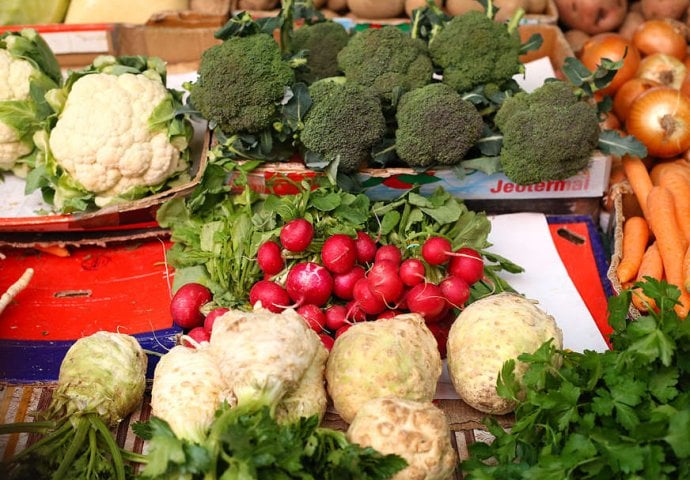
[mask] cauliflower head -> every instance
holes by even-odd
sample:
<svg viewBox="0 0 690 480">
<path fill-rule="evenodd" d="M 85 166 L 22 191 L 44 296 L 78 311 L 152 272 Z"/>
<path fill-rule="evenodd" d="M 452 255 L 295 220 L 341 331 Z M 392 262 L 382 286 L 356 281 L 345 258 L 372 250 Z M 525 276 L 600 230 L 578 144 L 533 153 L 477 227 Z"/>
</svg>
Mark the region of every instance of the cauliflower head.
<svg viewBox="0 0 690 480">
<path fill-rule="evenodd" d="M 57 87 L 61 80 L 60 71 L 53 53 L 37 33 L 31 29 L 26 29 L 20 32 L 7 32 L 0 36 L 0 171 L 11 170 L 18 174 L 25 175 L 25 165 L 31 163 L 29 156 L 34 150 L 33 135 L 39 128 L 49 112 L 43 107 L 45 100 L 41 97 L 47 90 Z"/>
<path fill-rule="evenodd" d="M 162 83 L 142 75 L 126 73 L 118 76 L 103 73 L 84 76 L 75 82 L 57 122 L 50 135 L 49 145 L 56 162 L 85 189 L 96 194 L 102 200 L 120 196 L 137 187 L 152 187 L 162 183 L 175 173 L 185 170 L 187 165 L 179 149 L 168 140 L 167 132 L 149 129 L 149 120 L 157 106 L 168 99 L 169 93 Z"/>
</svg>

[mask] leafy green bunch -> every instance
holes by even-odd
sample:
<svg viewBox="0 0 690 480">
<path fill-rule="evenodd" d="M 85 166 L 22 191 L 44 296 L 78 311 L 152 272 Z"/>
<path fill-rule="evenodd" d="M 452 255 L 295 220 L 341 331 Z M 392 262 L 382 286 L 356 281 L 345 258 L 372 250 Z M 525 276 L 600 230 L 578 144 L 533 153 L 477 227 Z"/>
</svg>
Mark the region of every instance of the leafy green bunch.
<svg viewBox="0 0 690 480">
<path fill-rule="evenodd" d="M 471 447 L 471 458 L 461 465 L 468 479 L 664 479 L 690 479 L 690 323 L 679 318 L 673 308 L 679 297 L 678 287 L 649 278 L 635 285 L 658 304 L 658 309 L 635 320 L 628 319 L 632 290 L 627 290 L 609 300 L 609 322 L 614 329 L 610 339 L 614 349 L 603 353 L 558 351 L 548 342 L 532 355 L 523 354 L 517 359 L 530 365 L 520 383 L 514 376 L 514 361 L 506 362 L 496 386 L 500 395 L 518 401 L 514 426 L 506 433 L 493 419 L 485 422 L 496 439 L 491 445 L 477 443 Z M 485 462 L 492 457 L 496 462 Z"/>
</svg>

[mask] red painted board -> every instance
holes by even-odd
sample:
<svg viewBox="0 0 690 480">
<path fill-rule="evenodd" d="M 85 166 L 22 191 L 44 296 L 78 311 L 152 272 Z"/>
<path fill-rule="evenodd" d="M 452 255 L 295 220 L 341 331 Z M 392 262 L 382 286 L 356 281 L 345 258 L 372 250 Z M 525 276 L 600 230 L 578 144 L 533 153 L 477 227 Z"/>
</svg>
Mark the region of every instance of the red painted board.
<svg viewBox="0 0 690 480">
<path fill-rule="evenodd" d="M 171 283 L 165 263 L 165 250 L 169 245 L 159 240 L 151 240 L 139 243 L 130 243 L 106 247 L 83 247 L 72 250 L 70 257 L 60 257 L 27 249 L 5 249 L 6 260 L 0 260 L 0 292 L 4 292 L 29 266 L 36 271 L 28 287 L 18 295 L 0 316 L 0 339 L 48 341 L 74 340 L 99 330 L 117 331 L 129 334 L 152 332 L 173 327 L 169 309 Z"/>
</svg>

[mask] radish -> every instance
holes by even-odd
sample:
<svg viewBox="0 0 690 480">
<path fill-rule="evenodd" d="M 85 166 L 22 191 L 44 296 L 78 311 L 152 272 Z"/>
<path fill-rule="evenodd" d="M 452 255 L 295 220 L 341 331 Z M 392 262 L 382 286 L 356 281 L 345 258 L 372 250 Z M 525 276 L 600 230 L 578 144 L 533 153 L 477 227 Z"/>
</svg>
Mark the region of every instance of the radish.
<svg viewBox="0 0 690 480">
<path fill-rule="evenodd" d="M 386 310 L 378 315 L 375 320 L 382 320 L 394 318 L 396 316 L 401 314 L 402 312 L 398 310 L 394 309 L 389 309 L 391 310 Z"/>
<path fill-rule="evenodd" d="M 451 242 L 447 239 L 442 237 L 429 237 L 422 246 L 421 253 L 424 260 L 431 265 L 442 265 L 448 262 L 453 251 Z"/>
<path fill-rule="evenodd" d="M 388 305 L 395 303 L 400 298 L 405 286 L 400 278 L 398 274 L 398 265 L 388 260 L 376 261 L 366 276 L 369 289 L 374 293 L 380 296 L 384 302 Z"/>
<path fill-rule="evenodd" d="M 357 281 L 354 286 L 353 293 L 354 299 L 359 307 L 367 314 L 374 315 L 381 313 L 386 309 L 386 304 L 381 296 L 371 291 L 369 287 L 367 278 L 364 278 Z"/>
<path fill-rule="evenodd" d="M 411 258 L 403 261 L 400 265 L 399 271 L 398 273 L 402 281 L 405 285 L 410 287 L 422 283 L 425 279 L 426 270 L 423 262 L 415 258 Z"/>
<path fill-rule="evenodd" d="M 357 253 L 357 261 L 361 264 L 365 264 L 373 261 L 377 250 L 376 243 L 366 232 L 358 231 L 357 234 L 357 238 L 355 242 Z"/>
<path fill-rule="evenodd" d="M 464 247 L 457 250 L 449 263 L 447 271 L 450 275 L 456 276 L 464 280 L 467 284 L 471 286 L 482 278 L 484 273 L 484 267 L 483 260 L 480 254 L 476 250 L 466 247 Z"/>
<path fill-rule="evenodd" d="M 211 335 L 214 322 L 220 316 L 229 311 L 229 308 L 220 307 L 212 310 L 207 314 L 204 320 L 203 326 L 210 336 Z"/>
<path fill-rule="evenodd" d="M 188 337 L 199 344 L 210 341 L 210 334 L 204 327 L 200 326 L 191 329 L 186 335 L 182 337 L 181 344 L 187 347 L 192 348 L 196 348 L 196 345 L 189 341 L 184 338 Z"/>
<path fill-rule="evenodd" d="M 324 266 L 330 271 L 334 273 L 344 273 L 351 270 L 357 260 L 357 250 L 355 240 L 344 234 L 335 234 L 325 240 L 321 250 L 321 259 Z"/>
<path fill-rule="evenodd" d="M 178 326 L 184 329 L 189 329 L 203 325 L 204 317 L 200 309 L 205 304 L 212 300 L 212 294 L 208 288 L 198 283 L 187 283 L 179 288 L 171 300 L 170 309 L 173 322 Z"/>
<path fill-rule="evenodd" d="M 328 329 L 335 332 L 343 326 L 347 324 L 347 307 L 343 305 L 336 304 L 331 306 L 325 310 L 326 323 L 325 324 Z"/>
<path fill-rule="evenodd" d="M 431 283 L 423 283 L 415 286 L 410 289 L 406 296 L 407 306 L 410 312 L 418 313 L 423 316 L 426 322 L 432 322 L 438 319 L 445 311 L 447 307 L 446 301 L 439 287 Z"/>
<path fill-rule="evenodd" d="M 438 349 L 442 359 L 447 357 L 447 344 L 449 332 L 455 318 L 455 314 L 449 313 L 451 314 L 445 315 L 436 322 L 427 324 L 427 326 L 434 336 L 436 340 Z"/>
<path fill-rule="evenodd" d="M 272 312 L 277 313 L 281 312 L 290 305 L 291 301 L 289 294 L 281 285 L 269 280 L 260 280 L 253 285 L 249 293 L 249 301 L 253 306 L 260 301 L 262 306 Z"/>
<path fill-rule="evenodd" d="M 443 280 L 439 285 L 442 293 L 449 305 L 456 308 L 460 308 L 466 303 L 470 296 L 470 286 L 460 277 L 451 275 Z"/>
<path fill-rule="evenodd" d="M 399 265 L 402 260 L 402 254 L 398 247 L 394 245 L 385 245 L 378 248 L 373 261 L 378 262 L 384 260 L 388 260 L 393 262 L 394 264 Z"/>
<path fill-rule="evenodd" d="M 288 273 L 285 284 L 287 292 L 291 299 L 299 305 L 310 303 L 319 306 L 325 305 L 330 298 L 333 287 L 333 278 L 326 268 L 313 262 L 302 262 L 293 266 Z"/>
<path fill-rule="evenodd" d="M 353 290 L 355 282 L 358 280 L 365 277 L 366 273 L 364 268 L 359 265 L 355 265 L 350 271 L 343 273 L 333 275 L 333 294 L 342 299 L 347 300 L 351 300 L 353 297 Z"/>
<path fill-rule="evenodd" d="M 284 267 L 285 263 L 281 253 L 281 247 L 276 241 L 267 241 L 259 246 L 257 253 L 257 262 L 261 271 L 268 275 L 274 275 L 280 272 Z"/>
<path fill-rule="evenodd" d="M 313 304 L 305 304 L 296 309 L 297 313 L 302 316 L 309 325 L 311 329 L 317 333 L 321 333 L 325 327 L 326 323 L 326 316 L 321 308 Z"/>
<path fill-rule="evenodd" d="M 335 335 L 335 339 L 336 339 L 351 327 L 352 327 L 352 324 L 350 324 L 346 323 L 336 330 Z"/>
<path fill-rule="evenodd" d="M 323 333 L 324 334 L 319 334 L 319 337 L 322 342 L 328 351 L 330 351 L 331 350 L 333 346 L 335 341 L 334 338 L 327 334 Z"/>
<path fill-rule="evenodd" d="M 282 228 L 280 234 L 280 242 L 284 248 L 292 252 L 302 252 L 308 247 L 312 240 L 314 235 L 314 229 L 311 223 L 302 218 L 297 218 L 286 223 Z"/>
<path fill-rule="evenodd" d="M 365 311 L 361 307 L 356 300 L 352 300 L 346 304 L 347 314 L 347 319 L 355 323 L 367 321 L 367 315 Z"/>
</svg>

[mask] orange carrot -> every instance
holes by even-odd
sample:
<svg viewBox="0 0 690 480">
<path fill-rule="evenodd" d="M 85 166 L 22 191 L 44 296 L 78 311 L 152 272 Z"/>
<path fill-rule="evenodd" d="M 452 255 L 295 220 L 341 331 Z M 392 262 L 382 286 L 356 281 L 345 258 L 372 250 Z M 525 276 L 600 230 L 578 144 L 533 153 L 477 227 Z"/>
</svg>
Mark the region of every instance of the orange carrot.
<svg viewBox="0 0 690 480">
<path fill-rule="evenodd" d="M 683 261 L 688 245 L 686 240 L 678 224 L 675 212 L 675 206 L 672 194 L 666 187 L 654 186 L 649 192 L 647 200 L 648 219 L 651 230 L 656 238 L 657 243 L 662 260 L 664 270 L 667 281 L 681 289 L 680 304 L 675 307 L 676 311 L 681 318 L 686 318 L 690 309 L 690 295 L 683 287 Z"/>
<path fill-rule="evenodd" d="M 686 178 L 676 171 L 668 170 L 661 174 L 659 180 L 659 184 L 669 190 L 673 197 L 676 210 L 676 217 L 679 225 L 685 237 L 687 242 L 690 242 L 690 180 Z"/>
<path fill-rule="evenodd" d="M 644 254 L 636 277 L 636 281 L 644 281 L 646 277 L 651 277 L 660 281 L 663 277 L 663 265 L 661 256 L 656 242 L 653 242 L 646 250 Z M 656 306 L 655 301 L 644 294 L 641 289 L 636 289 L 633 294 L 632 301 L 635 307 L 640 311 L 645 312 L 650 308 L 655 310 Z"/>
<path fill-rule="evenodd" d="M 648 225 L 646 220 L 639 216 L 634 216 L 627 219 L 623 226 L 622 251 L 621 260 L 616 270 L 618 278 L 621 283 L 627 282 L 633 280 L 637 274 L 639 268 L 648 243 L 650 234 Z"/>
<path fill-rule="evenodd" d="M 686 292 L 690 293 L 690 245 L 685 254 L 683 262 L 683 269 L 684 287 Z"/>
<path fill-rule="evenodd" d="M 33 248 L 44 253 L 47 253 L 59 257 L 66 257 L 70 256 L 70 252 L 66 247 L 57 245 L 53 245 L 43 246 L 38 245 Z"/>
<path fill-rule="evenodd" d="M 647 204 L 647 197 L 653 185 L 647 168 L 639 157 L 625 156 L 622 160 L 627 179 L 631 186 L 646 219 L 648 219 Z"/>
<path fill-rule="evenodd" d="M 680 174 L 690 182 L 690 163 L 683 159 L 678 159 L 676 160 L 663 161 L 655 164 L 650 171 L 650 177 L 654 185 L 659 185 L 659 180 L 661 175 L 668 171 L 673 171 Z"/>
</svg>

